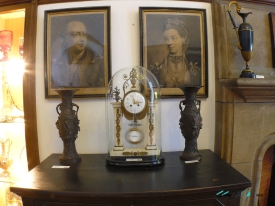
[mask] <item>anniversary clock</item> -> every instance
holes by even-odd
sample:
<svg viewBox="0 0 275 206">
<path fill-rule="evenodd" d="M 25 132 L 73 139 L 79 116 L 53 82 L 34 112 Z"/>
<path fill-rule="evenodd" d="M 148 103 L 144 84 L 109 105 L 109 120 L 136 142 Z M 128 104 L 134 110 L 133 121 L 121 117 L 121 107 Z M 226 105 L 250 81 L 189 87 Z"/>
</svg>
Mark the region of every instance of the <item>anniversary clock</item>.
<svg viewBox="0 0 275 206">
<path fill-rule="evenodd" d="M 157 80 L 151 72 L 142 67 L 134 67 L 136 68 L 123 69 L 114 74 L 109 83 L 106 96 L 106 106 L 107 134 L 109 141 L 109 151 L 105 161 L 110 165 L 121 166 L 154 165 L 158 165 L 164 163 L 164 158 L 161 151 L 160 114 L 160 88 Z"/>
</svg>

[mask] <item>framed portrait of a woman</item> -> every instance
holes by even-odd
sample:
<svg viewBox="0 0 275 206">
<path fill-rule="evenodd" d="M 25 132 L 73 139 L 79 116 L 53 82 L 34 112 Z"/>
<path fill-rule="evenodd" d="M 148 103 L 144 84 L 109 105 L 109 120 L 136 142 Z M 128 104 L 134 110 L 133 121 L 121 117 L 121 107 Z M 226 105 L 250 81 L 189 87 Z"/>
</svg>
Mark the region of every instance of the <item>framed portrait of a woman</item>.
<svg viewBox="0 0 275 206">
<path fill-rule="evenodd" d="M 200 9 L 168 8 L 157 8 L 139 7 L 140 31 L 140 37 L 141 65 L 152 72 L 157 79 L 161 88 L 162 97 L 169 98 L 180 97 L 184 95 L 183 91 L 179 88 L 186 86 L 201 86 L 201 88 L 198 92 L 198 97 L 208 97 L 208 71 L 207 42 L 206 9 Z"/>
</svg>

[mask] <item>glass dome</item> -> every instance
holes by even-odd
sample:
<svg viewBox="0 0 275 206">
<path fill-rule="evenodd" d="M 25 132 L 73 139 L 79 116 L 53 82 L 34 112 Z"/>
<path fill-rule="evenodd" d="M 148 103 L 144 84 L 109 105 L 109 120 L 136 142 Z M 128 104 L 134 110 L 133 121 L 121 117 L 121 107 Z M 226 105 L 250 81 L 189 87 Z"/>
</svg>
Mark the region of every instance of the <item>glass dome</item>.
<svg viewBox="0 0 275 206">
<path fill-rule="evenodd" d="M 149 71 L 142 67 L 122 69 L 114 74 L 109 83 L 106 94 L 106 109 L 107 131 L 107 136 L 109 140 L 109 148 L 106 162 L 111 165 L 120 166 L 153 165 L 158 165 L 164 163 L 164 158 L 161 151 L 160 114 L 160 104 L 161 100 L 160 87 L 158 82 L 154 75 Z"/>
</svg>

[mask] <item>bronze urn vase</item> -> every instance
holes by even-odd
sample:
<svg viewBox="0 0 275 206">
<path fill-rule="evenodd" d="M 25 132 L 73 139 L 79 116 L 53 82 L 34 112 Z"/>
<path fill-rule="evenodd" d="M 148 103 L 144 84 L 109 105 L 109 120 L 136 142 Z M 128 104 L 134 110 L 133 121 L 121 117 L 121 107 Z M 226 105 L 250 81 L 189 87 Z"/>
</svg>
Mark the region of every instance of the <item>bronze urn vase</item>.
<svg viewBox="0 0 275 206">
<path fill-rule="evenodd" d="M 196 97 L 198 90 L 202 87 L 200 86 L 185 86 L 181 88 L 180 89 L 184 92 L 185 98 L 184 100 L 180 101 L 179 105 L 181 116 L 179 122 L 180 127 L 181 131 L 182 134 L 185 139 L 185 146 L 184 150 L 181 155 L 180 158 L 185 161 L 191 161 L 196 160 L 200 161 L 202 159 L 201 155 L 198 150 L 197 145 L 197 139 L 199 135 L 200 131 L 202 127 L 202 118 L 200 112 L 200 107 L 201 101 L 196 99 Z"/>
<path fill-rule="evenodd" d="M 78 116 L 78 112 L 79 106 L 73 103 L 72 102 L 72 101 L 74 94 L 77 90 L 75 89 L 59 89 L 55 91 L 60 95 L 62 102 L 56 106 L 56 110 L 58 114 L 58 119 L 56 123 L 56 126 L 59 131 L 60 138 L 62 139 L 64 148 L 63 147 L 63 152 L 61 156 L 59 158 L 60 163 L 64 165 L 70 165 L 81 161 L 81 157 L 79 155 L 76 150 L 75 141 L 78 136 L 78 131 L 80 131 Z"/>
</svg>

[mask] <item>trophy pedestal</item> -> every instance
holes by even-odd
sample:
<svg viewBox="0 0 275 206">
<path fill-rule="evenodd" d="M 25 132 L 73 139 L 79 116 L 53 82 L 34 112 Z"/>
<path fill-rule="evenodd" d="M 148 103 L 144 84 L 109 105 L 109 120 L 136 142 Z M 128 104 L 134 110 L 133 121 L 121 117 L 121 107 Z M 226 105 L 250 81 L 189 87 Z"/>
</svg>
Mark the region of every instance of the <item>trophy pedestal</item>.
<svg viewBox="0 0 275 206">
<path fill-rule="evenodd" d="M 256 76 L 253 71 L 249 70 L 251 69 L 246 69 L 244 70 L 243 70 L 239 77 L 242 78 L 256 78 Z"/>
<path fill-rule="evenodd" d="M 256 78 L 256 76 L 252 70 L 250 70 L 248 62 L 246 62 L 246 67 L 242 72 L 239 77 L 242 78 Z"/>
</svg>

